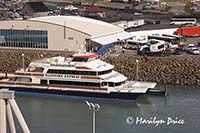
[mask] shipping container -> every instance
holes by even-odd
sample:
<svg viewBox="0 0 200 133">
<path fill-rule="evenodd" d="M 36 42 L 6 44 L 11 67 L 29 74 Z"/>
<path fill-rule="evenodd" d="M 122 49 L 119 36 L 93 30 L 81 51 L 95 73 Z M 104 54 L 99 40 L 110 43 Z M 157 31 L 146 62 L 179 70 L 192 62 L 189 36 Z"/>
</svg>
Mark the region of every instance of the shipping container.
<svg viewBox="0 0 200 133">
<path fill-rule="evenodd" d="M 184 27 L 177 29 L 176 34 L 176 35 L 181 36 L 195 37 L 200 36 L 200 26 L 196 26 L 198 27 Z"/>
</svg>

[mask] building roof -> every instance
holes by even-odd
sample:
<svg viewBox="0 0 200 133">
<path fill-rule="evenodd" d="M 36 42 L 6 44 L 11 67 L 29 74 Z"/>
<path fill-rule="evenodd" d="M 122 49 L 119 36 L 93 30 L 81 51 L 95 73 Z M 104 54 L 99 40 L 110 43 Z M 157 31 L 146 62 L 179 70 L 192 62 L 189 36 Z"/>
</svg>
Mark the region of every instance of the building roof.
<svg viewBox="0 0 200 133">
<path fill-rule="evenodd" d="M 33 12 L 48 12 L 49 11 L 45 4 L 42 2 L 28 2 L 24 5 L 27 6 L 28 5 L 32 8 Z"/>
<path fill-rule="evenodd" d="M 45 16 L 47 17 L 43 17 L 33 18 L 28 21 L 34 21 L 50 23 L 64 26 L 80 31 L 87 34 L 91 36 L 91 38 L 103 36 L 119 33 L 125 31 L 121 28 L 116 26 L 109 23 L 97 20 L 94 19 L 77 16 Z"/>
<path fill-rule="evenodd" d="M 104 9 L 103 8 L 92 6 L 94 7 L 88 7 L 86 8 L 86 12 L 95 13 L 104 12 Z"/>
<path fill-rule="evenodd" d="M 102 45 L 112 44 L 113 43 L 118 42 L 129 39 L 133 37 L 133 35 L 129 33 L 124 31 L 125 32 L 122 32 L 115 34 L 110 35 L 96 38 L 92 38 L 91 40 L 98 43 Z"/>
</svg>

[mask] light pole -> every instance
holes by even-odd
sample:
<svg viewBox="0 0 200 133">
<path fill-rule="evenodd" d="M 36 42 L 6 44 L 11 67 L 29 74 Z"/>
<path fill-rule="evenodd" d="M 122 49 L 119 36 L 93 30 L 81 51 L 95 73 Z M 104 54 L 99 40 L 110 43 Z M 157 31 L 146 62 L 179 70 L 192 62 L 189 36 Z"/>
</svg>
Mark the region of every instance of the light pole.
<svg viewBox="0 0 200 133">
<path fill-rule="evenodd" d="M 138 81 L 138 66 L 139 60 L 136 59 L 136 81 Z"/>
<path fill-rule="evenodd" d="M 22 62 L 23 72 L 25 70 L 25 66 L 24 59 L 24 53 L 22 53 Z"/>
<path fill-rule="evenodd" d="M 44 55 L 42 54 L 40 54 L 40 58 L 43 58 Z"/>
<path fill-rule="evenodd" d="M 95 133 L 95 116 L 96 118 L 95 114 L 97 110 L 98 112 L 100 108 L 100 105 L 99 104 L 86 101 L 87 106 L 88 104 L 89 109 L 93 111 L 93 133 Z"/>
</svg>

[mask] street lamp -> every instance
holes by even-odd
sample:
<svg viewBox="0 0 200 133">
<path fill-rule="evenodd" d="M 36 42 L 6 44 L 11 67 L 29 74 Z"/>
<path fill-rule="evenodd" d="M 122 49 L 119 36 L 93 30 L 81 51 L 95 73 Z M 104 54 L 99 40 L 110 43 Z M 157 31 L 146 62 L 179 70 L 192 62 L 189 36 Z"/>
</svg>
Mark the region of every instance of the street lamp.
<svg viewBox="0 0 200 133">
<path fill-rule="evenodd" d="M 25 66 L 24 59 L 24 53 L 22 53 L 22 62 L 23 72 L 25 70 Z"/>
<path fill-rule="evenodd" d="M 100 107 L 100 105 L 99 104 L 86 101 L 87 106 L 88 104 L 89 109 L 93 111 L 93 133 L 95 133 L 95 112 L 98 111 L 99 111 Z"/>
<path fill-rule="evenodd" d="M 45 56 L 42 54 L 40 54 L 40 57 L 43 58 Z"/>
<path fill-rule="evenodd" d="M 136 59 L 136 81 L 138 81 L 138 66 L 139 60 Z"/>
</svg>

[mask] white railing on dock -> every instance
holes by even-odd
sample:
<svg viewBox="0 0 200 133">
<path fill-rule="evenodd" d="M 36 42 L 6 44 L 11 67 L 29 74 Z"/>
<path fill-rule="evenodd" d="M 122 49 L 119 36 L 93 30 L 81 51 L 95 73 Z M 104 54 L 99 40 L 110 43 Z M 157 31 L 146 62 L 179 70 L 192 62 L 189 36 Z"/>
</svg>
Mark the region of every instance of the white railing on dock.
<svg viewBox="0 0 200 133">
<path fill-rule="evenodd" d="M 7 123 L 6 119 L 8 119 L 8 123 L 10 128 L 10 132 L 12 133 L 16 133 L 16 130 L 14 121 L 12 112 L 14 112 L 15 115 L 18 121 L 20 126 L 22 129 L 23 133 L 30 133 L 30 131 L 26 123 L 18 106 L 16 102 L 15 103 L 14 95 L 14 91 L 10 91 L 7 89 L 1 89 L 0 92 L 0 133 L 6 133 L 7 126 L 6 123 Z M 6 116 L 7 114 L 7 118 Z"/>
</svg>

